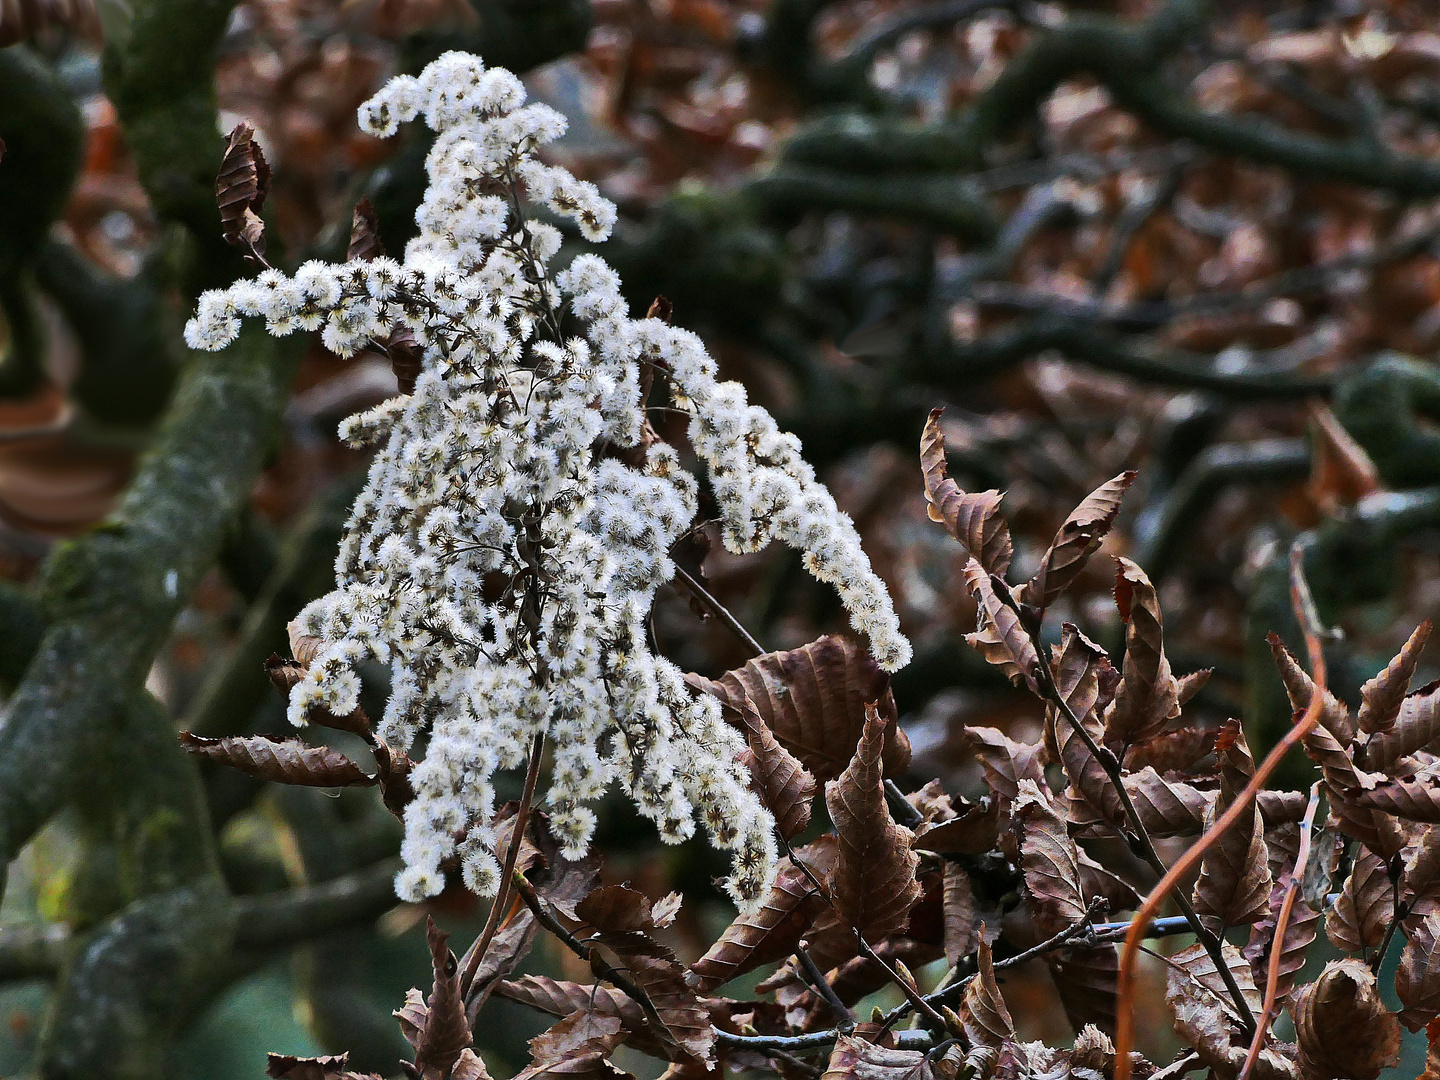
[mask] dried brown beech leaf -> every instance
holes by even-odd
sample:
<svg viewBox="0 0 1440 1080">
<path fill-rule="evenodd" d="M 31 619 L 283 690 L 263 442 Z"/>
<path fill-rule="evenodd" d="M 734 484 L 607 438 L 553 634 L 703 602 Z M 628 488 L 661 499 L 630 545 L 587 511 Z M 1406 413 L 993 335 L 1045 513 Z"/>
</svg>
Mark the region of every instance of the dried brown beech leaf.
<svg viewBox="0 0 1440 1080">
<path fill-rule="evenodd" d="M 519 979 L 500 983 L 494 993 L 498 997 L 517 1002 L 560 1019 L 580 1010 L 592 1010 L 600 1016 L 614 1016 L 620 1018 L 624 1031 L 624 1042 L 641 1052 L 658 1058 L 670 1059 L 676 1052 L 657 1036 L 640 1006 L 622 992 L 608 985 L 593 985 L 557 980 L 544 976 L 524 975 Z"/>
<path fill-rule="evenodd" d="M 1021 831 L 1021 863 L 1027 896 L 1030 901 L 1032 918 L 1041 932 L 1048 936 L 1068 927 L 1085 915 L 1087 908 L 1080 885 L 1080 870 L 1076 846 L 1067 833 L 1065 824 L 1051 806 L 1043 791 L 1033 781 L 1025 780 L 1020 783 L 1020 792 L 1014 807 L 1014 817 Z"/>
<path fill-rule="evenodd" d="M 988 1046 L 998 1048 L 1015 1034 L 1014 1024 L 995 978 L 990 946 L 981 939 L 977 953 L 977 972 L 967 984 L 958 1013 L 961 1019 L 966 1037 L 972 1046 Z"/>
<path fill-rule="evenodd" d="M 276 1080 L 380 1080 L 374 1073 L 360 1074 L 347 1069 L 348 1054 L 312 1057 L 301 1057 L 271 1053 L 267 1057 L 266 1076 Z"/>
<path fill-rule="evenodd" d="M 296 739 L 273 739 L 263 736 L 234 736 L 210 738 L 183 731 L 179 735 L 180 742 L 190 753 L 236 769 L 254 777 L 286 784 L 321 787 L 370 786 L 378 782 L 376 777 L 366 773 L 354 762 L 339 752 L 327 747 L 310 747 Z"/>
<path fill-rule="evenodd" d="M 944 524 L 949 534 L 962 544 L 986 573 L 1004 577 L 1011 561 L 1012 545 L 1008 524 L 1000 512 L 1001 493 L 994 490 L 976 494 L 963 492 L 948 475 L 944 439 L 939 422 L 943 409 L 933 409 L 922 433 L 920 456 L 930 519 Z"/>
<path fill-rule="evenodd" d="M 406 993 L 405 1002 L 401 1009 L 391 1012 L 398 1022 L 403 1036 L 412 1048 L 418 1045 L 421 1030 L 423 1029 L 427 1010 L 423 993 L 419 989 L 411 988 Z"/>
<path fill-rule="evenodd" d="M 1293 906 L 1283 942 L 1277 985 L 1277 1001 L 1283 1003 L 1291 992 L 1306 962 L 1309 949 L 1318 935 L 1321 915 L 1319 909 L 1298 898 Z M 1284 894 L 1290 879 L 1286 876 L 1283 887 L 1278 887 L 1272 892 L 1270 908 L 1262 919 L 1253 924 L 1242 953 L 1250 963 L 1257 984 L 1267 980 L 1271 954 L 1275 946 L 1274 935 Z"/>
<path fill-rule="evenodd" d="M 1262 790 L 1256 794 L 1256 804 L 1259 809 L 1267 829 L 1283 823 L 1299 823 L 1303 818 L 1307 807 L 1308 799 L 1304 792 L 1296 791 L 1274 791 Z"/>
<path fill-rule="evenodd" d="M 936 1080 L 939 1075 L 926 1054 L 919 1051 L 891 1049 L 855 1036 L 841 1035 L 833 1048 L 822 1080 Z"/>
<path fill-rule="evenodd" d="M 1039 570 L 1021 590 L 1020 600 L 1043 611 L 1073 582 L 1099 547 L 1118 514 L 1123 496 L 1137 475 L 1134 471 L 1126 471 L 1103 484 L 1088 496 L 1070 515 L 1060 528 L 1041 562 Z"/>
<path fill-rule="evenodd" d="M 1073 624 L 1065 623 L 1062 628 L 1061 643 L 1053 658 L 1055 684 L 1061 697 L 1098 746 L 1103 737 L 1103 727 L 1096 711 L 1101 702 L 1102 674 L 1114 674 L 1105 652 L 1088 639 Z M 1119 795 L 1101 763 L 1091 751 L 1083 736 L 1053 704 L 1047 707 L 1047 723 L 1061 762 L 1073 788 L 1108 822 L 1119 825 L 1125 820 Z"/>
<path fill-rule="evenodd" d="M 221 219 L 223 235 L 227 243 L 251 250 L 257 254 L 263 253 L 263 223 L 258 216 L 268 195 L 270 170 L 259 144 L 254 141 L 254 130 L 243 121 L 230 132 L 222 162 L 216 181 L 216 197 Z"/>
<path fill-rule="evenodd" d="M 1401 879 L 1401 898 L 1410 912 L 1422 920 L 1431 913 L 1440 912 L 1440 827 L 1431 826 L 1422 830 L 1405 854 Z"/>
<path fill-rule="evenodd" d="M 1326 404 L 1312 403 L 1310 410 L 1313 462 L 1308 489 L 1310 495 L 1324 512 L 1331 513 L 1342 507 L 1352 506 L 1363 497 L 1380 490 L 1380 480 L 1377 468 L 1366 451 L 1341 424 Z"/>
<path fill-rule="evenodd" d="M 684 968 L 671 956 L 638 952 L 624 955 L 625 964 L 637 986 L 649 997 L 669 1035 L 684 1051 L 699 1061 L 708 1062 L 713 1060 L 715 1038 L 708 1012 L 686 981 Z"/>
<path fill-rule="evenodd" d="M 1018 615 L 1001 601 L 995 590 L 995 583 L 978 561 L 971 559 L 965 569 L 966 587 L 977 602 L 977 631 L 966 635 L 966 642 L 979 652 L 987 662 L 998 667 L 1016 685 L 1026 685 L 1034 694 L 1040 695 L 1034 672 L 1040 661 L 1030 636 L 1021 624 Z"/>
<path fill-rule="evenodd" d="M 1376 733 L 1367 743 L 1365 764 L 1368 768 L 1388 773 L 1411 755 L 1421 750 L 1440 751 L 1440 684 L 1423 687 L 1403 699 L 1398 719 L 1390 730 Z"/>
<path fill-rule="evenodd" d="M 1124 785 L 1143 824 L 1154 838 L 1195 835 L 1203 831 L 1205 814 L 1214 796 L 1182 781 L 1165 781 L 1150 765 L 1123 778 Z M 1096 831 L 1092 822 L 1086 830 L 1080 827 L 1085 824 L 1083 817 L 1078 817 L 1072 812 L 1071 821 L 1072 831 L 1077 835 L 1111 835 L 1106 829 Z"/>
<path fill-rule="evenodd" d="M 1292 1007 L 1302 1073 L 1310 1080 L 1375 1080 L 1382 1070 L 1397 1063 L 1401 1037 L 1398 1020 L 1385 1009 L 1369 967 L 1355 959 L 1330 961 L 1318 979 L 1297 991 Z"/>
<path fill-rule="evenodd" d="M 1160 773 L 1188 771 L 1194 769 L 1213 751 L 1217 731 L 1208 728 L 1184 727 L 1162 733 L 1144 744 L 1130 747 L 1123 764 L 1128 772 L 1150 766 Z"/>
<path fill-rule="evenodd" d="M 1407 926 L 1408 939 L 1401 956 L 1396 979 L 1396 992 L 1402 1006 L 1399 1019 L 1412 1033 L 1433 1022 L 1440 1013 L 1440 913 L 1430 913 L 1414 931 Z"/>
<path fill-rule="evenodd" d="M 1332 733 L 1323 726 L 1318 726 L 1304 737 L 1303 744 L 1307 754 L 1320 766 L 1322 777 L 1331 797 L 1332 813 L 1344 831 L 1358 839 L 1376 853 L 1388 857 L 1404 847 L 1404 839 L 1394 819 L 1381 811 L 1363 806 L 1356 801 L 1361 794 L 1373 788 L 1381 778 L 1357 768 L 1348 751 Z"/>
<path fill-rule="evenodd" d="M 1180 677 L 1178 681 L 1178 700 L 1182 706 L 1188 703 L 1210 680 L 1214 672 L 1214 668 L 1206 668 L 1192 672 Z"/>
<path fill-rule="evenodd" d="M 347 261 L 371 261 L 385 255 L 385 249 L 378 235 L 379 225 L 377 215 L 368 197 L 362 197 L 354 207 L 352 225 L 347 254 Z"/>
<path fill-rule="evenodd" d="M 1077 851 L 1082 892 L 1086 898 L 1105 897 L 1111 914 L 1124 910 L 1137 909 L 1140 903 L 1140 897 L 1130 885 L 1091 858 L 1077 845 Z"/>
<path fill-rule="evenodd" d="M 957 863 L 946 860 L 943 869 L 943 922 L 945 957 L 952 967 L 975 950 L 980 941 L 972 882 L 967 871 Z"/>
<path fill-rule="evenodd" d="M 1300 712 L 1307 710 L 1316 685 L 1276 634 L 1270 633 L 1268 640 L 1293 710 Z M 1320 723 L 1343 746 L 1348 746 L 1355 737 L 1356 725 L 1347 708 L 1327 688 L 1322 699 Z"/>
<path fill-rule="evenodd" d="M 1000 805 L 997 799 L 985 798 L 986 805 L 970 805 L 961 816 L 946 821 L 920 826 L 916 834 L 915 845 L 917 849 L 942 854 L 980 854 L 993 850 L 1000 826 Z"/>
<path fill-rule="evenodd" d="M 1427 823 L 1440 823 L 1440 765 L 1433 765 L 1413 776 L 1405 776 L 1382 783 L 1369 790 L 1359 791 L 1349 798 L 1356 805 L 1394 815 L 1405 820 Z"/>
<path fill-rule="evenodd" d="M 622 1077 L 628 1074 L 610 1064 L 606 1057 L 622 1042 L 622 1025 L 618 1016 L 600 1015 L 591 1009 L 576 1011 L 530 1041 L 532 1065 L 517 1076 L 516 1080 L 533 1080 L 546 1076 L 589 1077 Z"/>
<path fill-rule="evenodd" d="M 865 726 L 865 705 L 873 701 L 886 722 L 885 775 L 892 777 L 902 774 L 910 760 L 909 741 L 896 722 L 898 715 L 888 678 L 865 649 L 838 635 L 827 635 L 799 649 L 764 654 L 714 680 L 688 674 L 686 682 L 738 708 L 747 696 L 777 741 L 820 781 L 834 779 L 847 765 Z"/>
<path fill-rule="evenodd" d="M 1426 1069 L 1417 1080 L 1440 1080 L 1440 1020 L 1433 1020 L 1426 1026 L 1427 1044 Z"/>
<path fill-rule="evenodd" d="M 641 892 L 623 885 L 609 885 L 594 889 L 575 905 L 576 916 L 602 934 L 617 935 L 629 933 L 643 933 L 655 929 L 650 900 Z"/>
<path fill-rule="evenodd" d="M 1343 952 L 1354 953 L 1379 945 L 1392 918 L 1394 907 L 1394 890 L 1384 861 L 1367 849 L 1360 851 L 1335 903 L 1326 916 L 1326 933 L 1332 943 Z"/>
<path fill-rule="evenodd" d="M 1126 645 L 1120 685 L 1105 718 L 1106 741 L 1121 746 L 1145 742 L 1159 734 L 1180 712 L 1178 680 L 1174 677 L 1163 647 L 1163 627 L 1157 594 L 1152 583 L 1137 564 L 1123 557 L 1118 559 L 1115 595 L 1117 606 L 1126 624 Z"/>
<path fill-rule="evenodd" d="M 779 743 L 747 695 L 742 701 L 733 706 L 728 700 L 721 703 L 727 712 L 733 710 L 738 713 L 740 724 L 746 735 L 750 751 L 749 765 L 755 787 L 766 807 L 771 810 L 781 835 L 788 839 L 803 831 L 809 825 L 816 788 L 815 778 L 794 756 Z"/>
<path fill-rule="evenodd" d="M 986 782 L 997 795 L 1012 800 L 1018 796 L 1020 782 L 1027 779 L 1042 784 L 1044 779 L 1042 761 L 1043 745 L 1017 743 L 996 729 L 985 727 L 968 727 L 965 734 L 970 747 L 980 760 Z"/>
<path fill-rule="evenodd" d="M 840 842 L 831 894 L 839 915 L 871 940 L 904 931 L 910 912 L 922 891 L 916 877 L 918 858 L 913 850 L 913 834 L 892 820 L 885 798 L 880 760 L 887 724 L 874 707 L 866 705 L 867 721 L 851 762 L 838 779 L 826 785 L 826 802 Z"/>
<path fill-rule="evenodd" d="M 802 871 L 788 861 L 781 864 L 775 883 L 759 908 L 751 914 L 739 914 L 721 936 L 691 968 L 699 992 L 708 993 L 734 978 L 764 964 L 771 963 L 790 955 L 826 904 Z M 796 857 L 804 861 L 817 880 L 824 881 L 833 869 L 838 843 L 833 835 L 827 833 L 812 844 L 797 850 Z"/>
<path fill-rule="evenodd" d="M 1093 1025 L 1108 1033 L 1113 1033 L 1116 1021 L 1119 962 L 1117 948 L 1112 944 L 1103 944 L 1092 948 L 1070 948 L 1047 954 L 1045 959 L 1067 1017 L 1075 1028 Z"/>
<path fill-rule="evenodd" d="M 463 1051 L 470 1047 L 472 1039 L 460 990 L 456 959 L 447 944 L 449 935 L 439 930 L 427 915 L 427 939 L 431 953 L 434 978 L 432 993 L 427 1000 L 425 1020 L 416 1040 L 415 1068 L 428 1080 L 445 1080 Z"/>
<path fill-rule="evenodd" d="M 1176 1032 L 1222 1080 L 1233 1080 L 1245 1058 L 1248 1046 L 1223 979 L 1203 945 L 1195 944 L 1172 956 L 1167 977 L 1166 1001 L 1174 1013 Z M 1252 1014 L 1259 1015 L 1263 1004 L 1263 997 L 1253 978 L 1250 965 L 1229 942 L 1221 942 L 1222 955 Z M 1259 1080 L 1298 1080 L 1296 1065 L 1273 1044 L 1263 1050 L 1251 1075 Z"/>
<path fill-rule="evenodd" d="M 1268 911 L 1272 885 L 1262 821 L 1259 812 L 1252 808 L 1207 851 L 1193 893 L 1193 906 L 1214 932 L 1222 933 L 1224 927 L 1248 924 L 1260 920 Z M 1219 799 L 1207 810 L 1205 824 L 1207 831 L 1254 775 L 1255 766 L 1238 721 L 1229 720 L 1220 733 L 1216 745 L 1221 782 Z"/>
<path fill-rule="evenodd" d="M 1357 718 L 1361 731 L 1369 733 L 1391 730 L 1398 718 L 1411 681 L 1418 666 L 1419 659 L 1431 632 L 1431 624 L 1428 620 L 1420 624 L 1394 659 L 1379 673 L 1361 687 L 1361 702 Z"/>
</svg>

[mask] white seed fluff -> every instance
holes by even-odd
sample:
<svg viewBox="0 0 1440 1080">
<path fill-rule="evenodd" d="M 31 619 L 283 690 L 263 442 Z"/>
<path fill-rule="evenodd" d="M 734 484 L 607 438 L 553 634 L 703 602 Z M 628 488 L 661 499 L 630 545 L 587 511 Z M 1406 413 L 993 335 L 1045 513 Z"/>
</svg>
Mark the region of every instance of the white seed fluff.
<svg viewBox="0 0 1440 1080">
<path fill-rule="evenodd" d="M 501 873 L 493 852 L 494 773 L 521 766 L 541 734 L 554 752 L 547 801 L 553 827 L 571 858 L 586 852 L 597 821 L 590 805 L 616 782 L 669 843 L 692 836 L 697 812 L 717 847 L 734 853 L 730 893 L 747 907 L 765 895 L 776 869 L 773 824 L 737 759 L 745 744 L 710 696 L 692 696 L 675 664 L 650 652 L 644 630 L 656 590 L 675 574 L 669 551 L 695 519 L 697 483 L 663 441 L 634 454 L 642 434 L 641 365 L 652 365 L 690 419 L 689 438 L 713 485 L 727 548 L 749 553 L 777 538 L 803 552 L 807 569 L 835 587 L 881 666 L 894 671 L 911 656 L 888 594 L 864 555 L 854 526 L 801 457 L 799 444 L 733 382 L 716 382 L 716 366 L 696 336 L 653 319 L 629 318 L 617 275 L 597 255 L 583 254 L 557 275 L 546 266 L 560 246 L 559 230 L 519 215 L 521 199 L 570 218 L 592 242 L 608 237 L 616 211 L 591 185 L 533 155 L 565 130 L 565 118 L 541 103 L 526 104 L 520 80 L 465 53 L 447 53 L 416 78 L 396 77 L 358 111 L 362 129 L 383 137 L 420 115 L 438 135 L 427 161 L 429 184 L 403 262 L 305 263 L 291 278 L 276 270 L 202 297 L 185 337 L 193 349 L 220 350 L 236 338 L 241 316 L 262 316 L 273 334 L 319 329 L 328 348 L 344 356 L 406 328 L 423 349 L 423 370 L 413 391 L 345 421 L 344 439 L 379 447 L 339 547 L 335 591 L 306 607 L 297 622 L 322 645 L 290 699 L 290 718 L 300 725 L 315 705 L 343 715 L 358 704 L 357 664 L 370 656 L 391 667 L 392 688 L 379 733 L 405 748 L 424 732 L 429 743 L 412 776 L 417 795 L 406 811 L 399 895 L 416 901 L 443 888 L 442 862 L 457 857 L 468 887 L 493 896 Z"/>
</svg>

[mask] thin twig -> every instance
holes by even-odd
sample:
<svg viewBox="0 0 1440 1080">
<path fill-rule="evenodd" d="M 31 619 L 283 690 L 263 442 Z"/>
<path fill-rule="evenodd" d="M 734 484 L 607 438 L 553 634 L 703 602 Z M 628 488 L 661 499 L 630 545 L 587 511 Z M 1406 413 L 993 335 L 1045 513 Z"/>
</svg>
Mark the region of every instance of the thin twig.
<svg viewBox="0 0 1440 1080">
<path fill-rule="evenodd" d="M 1263 1048 L 1276 1005 L 1285 938 L 1295 903 L 1305 876 L 1310 853 L 1312 831 L 1319 803 L 1320 781 L 1316 781 L 1312 786 L 1306 812 L 1301 824 L 1300 839 L 1290 883 L 1286 891 L 1276 922 L 1272 937 L 1265 992 L 1259 1021 L 1237 1080 L 1246 1080 Z"/>
<path fill-rule="evenodd" d="M 675 579 L 717 619 L 751 650 L 754 655 L 763 655 L 766 651 L 745 628 L 734 615 L 697 581 L 682 568 L 675 565 Z"/>
<path fill-rule="evenodd" d="M 483 932 L 467 952 L 462 965 L 460 989 L 462 999 L 467 997 L 478 969 L 499 926 L 501 916 L 506 913 L 510 905 L 511 881 L 529 817 L 544 751 L 544 732 L 538 732 L 533 739 L 525 785 L 517 812 L 503 868 L 500 887 L 492 906 Z"/>
<path fill-rule="evenodd" d="M 909 980 L 902 978 L 896 970 L 876 953 L 857 927 L 855 931 L 856 942 L 862 955 L 883 968 L 889 976 L 901 989 L 912 1007 L 916 1009 L 938 1030 L 945 1030 L 946 1024 L 944 1019 Z"/>
<path fill-rule="evenodd" d="M 839 1020 L 838 1029 L 846 1031 L 853 1030 L 856 1022 L 854 1014 L 838 995 L 808 951 L 808 941 L 801 940 L 794 954 L 796 959 L 815 991 L 819 994 Z"/>
</svg>

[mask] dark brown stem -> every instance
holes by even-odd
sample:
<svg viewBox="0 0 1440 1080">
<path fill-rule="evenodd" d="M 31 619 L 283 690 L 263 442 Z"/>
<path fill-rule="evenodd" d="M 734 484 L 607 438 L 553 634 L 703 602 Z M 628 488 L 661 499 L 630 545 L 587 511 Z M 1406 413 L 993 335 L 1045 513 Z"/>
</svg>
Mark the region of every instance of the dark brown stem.
<svg viewBox="0 0 1440 1080">
<path fill-rule="evenodd" d="M 707 590 L 682 568 L 677 565 L 675 569 L 675 580 L 757 656 L 763 655 L 766 651 L 735 617 L 730 611 L 726 608 Z"/>
<path fill-rule="evenodd" d="M 854 1014 L 843 1002 L 809 953 L 807 941 L 801 941 L 794 954 L 796 959 L 815 991 L 819 994 L 839 1020 L 838 1030 L 847 1031 L 853 1030 L 856 1022 Z"/>
<path fill-rule="evenodd" d="M 856 928 L 855 935 L 859 950 L 865 957 L 880 966 L 901 989 L 911 1006 L 922 1014 L 936 1030 L 946 1030 L 946 1023 L 944 1019 L 919 992 L 918 988 L 902 977 L 892 966 L 879 956 L 865 939 L 862 933 Z"/>
<path fill-rule="evenodd" d="M 499 925 L 500 919 L 509 908 L 511 883 L 530 812 L 544 750 L 544 733 L 534 735 L 523 793 L 516 815 L 504 864 L 500 886 L 483 932 L 467 952 L 463 962 L 460 989 L 462 998 L 467 996 L 479 967 Z"/>
</svg>

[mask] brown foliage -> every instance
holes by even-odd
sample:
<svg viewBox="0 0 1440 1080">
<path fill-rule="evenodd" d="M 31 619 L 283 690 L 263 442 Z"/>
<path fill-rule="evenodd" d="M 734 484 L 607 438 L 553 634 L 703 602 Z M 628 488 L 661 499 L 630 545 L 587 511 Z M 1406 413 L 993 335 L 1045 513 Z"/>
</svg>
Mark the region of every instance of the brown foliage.
<svg viewBox="0 0 1440 1080">
<path fill-rule="evenodd" d="M 962 544 L 985 573 L 1004 577 L 1011 561 L 1012 545 L 1008 524 L 1000 512 L 1001 493 L 993 490 L 977 494 L 964 493 L 948 475 L 944 439 L 939 422 L 943 409 L 933 409 L 930 414 L 922 435 L 920 456 L 931 520 L 944 524 L 949 534 Z"/>
<path fill-rule="evenodd" d="M 1331 961 L 1316 980 L 1297 991 L 1293 1009 L 1301 1069 L 1307 1080 L 1334 1080 L 1338 1078 L 1373 1080 L 1398 1058 L 1400 1035 L 1398 1021 L 1382 1005 L 1373 975 L 1365 965 L 1354 959 Z"/>
<path fill-rule="evenodd" d="M 310 747 L 296 739 L 280 739 L 261 736 L 230 736 L 213 739 L 188 732 L 180 732 L 180 742 L 191 754 L 208 759 L 261 779 L 295 785 L 320 787 L 369 786 L 377 783 L 377 777 L 366 773 L 346 756 L 328 747 Z"/>
</svg>

